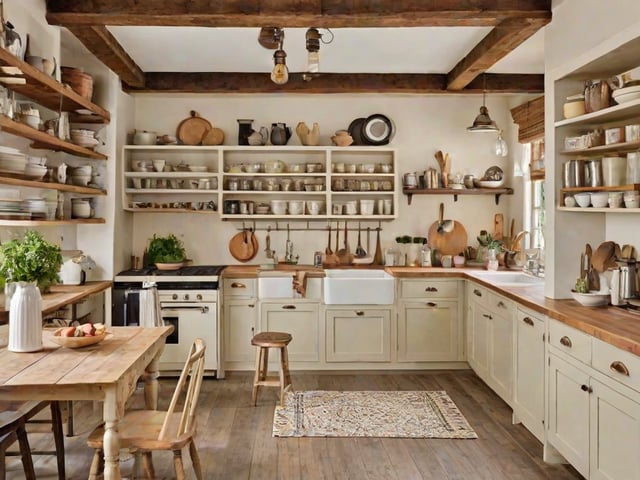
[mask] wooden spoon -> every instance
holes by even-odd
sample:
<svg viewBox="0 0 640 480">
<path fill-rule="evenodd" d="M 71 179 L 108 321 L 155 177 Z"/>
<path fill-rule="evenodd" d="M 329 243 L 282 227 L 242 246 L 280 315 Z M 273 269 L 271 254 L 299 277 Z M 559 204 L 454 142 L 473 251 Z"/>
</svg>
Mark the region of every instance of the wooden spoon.
<svg viewBox="0 0 640 480">
<path fill-rule="evenodd" d="M 601 273 L 605 271 L 612 262 L 615 267 L 615 261 L 613 260 L 615 256 L 615 242 L 609 241 L 605 241 L 598 246 L 596 250 L 591 259 L 593 267 L 597 272 Z"/>
</svg>

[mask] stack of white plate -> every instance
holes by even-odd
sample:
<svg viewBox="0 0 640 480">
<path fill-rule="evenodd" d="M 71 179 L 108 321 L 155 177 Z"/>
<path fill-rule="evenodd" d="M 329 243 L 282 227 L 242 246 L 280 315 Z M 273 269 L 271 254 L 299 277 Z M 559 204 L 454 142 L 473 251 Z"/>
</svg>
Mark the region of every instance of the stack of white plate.
<svg viewBox="0 0 640 480">
<path fill-rule="evenodd" d="M 635 86 L 624 87 L 613 91 L 612 96 L 615 101 L 619 104 L 629 102 L 640 99 L 640 85 L 633 85 Z"/>
<path fill-rule="evenodd" d="M 23 173 L 25 169 L 27 162 L 26 156 L 21 153 L 9 153 L 0 151 L 0 170 L 3 170 L 7 172 L 18 173 Z"/>
<path fill-rule="evenodd" d="M 22 201 L 22 209 L 26 212 L 30 212 L 32 219 L 42 218 L 42 219 L 46 218 L 48 209 L 44 198 L 34 198 L 30 199 L 26 199 Z"/>
<path fill-rule="evenodd" d="M 80 146 L 87 148 L 92 148 L 98 145 L 99 141 L 94 137 L 94 133 L 92 130 L 82 129 L 72 129 L 70 133 L 71 139 L 72 142 Z"/>
<path fill-rule="evenodd" d="M 21 203 L 21 199 L 5 198 L 0 198 L 0 219 L 16 219 L 29 218 L 30 214 L 22 211 Z"/>
</svg>

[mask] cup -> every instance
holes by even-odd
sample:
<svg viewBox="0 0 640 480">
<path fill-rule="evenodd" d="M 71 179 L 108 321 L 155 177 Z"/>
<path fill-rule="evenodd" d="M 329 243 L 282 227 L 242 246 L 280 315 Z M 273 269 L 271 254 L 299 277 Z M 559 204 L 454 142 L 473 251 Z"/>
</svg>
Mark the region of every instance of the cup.
<svg viewBox="0 0 640 480">
<path fill-rule="evenodd" d="M 392 213 L 392 199 L 385 199 L 383 200 L 384 204 L 384 215 L 391 215 Z"/>
<path fill-rule="evenodd" d="M 153 159 L 152 162 L 153 167 L 156 172 L 162 172 L 165 166 L 166 162 L 165 160 L 161 159 Z"/>
<path fill-rule="evenodd" d="M 441 258 L 441 263 L 443 268 L 451 268 L 452 266 L 453 259 L 452 255 L 442 255 Z"/>
<path fill-rule="evenodd" d="M 204 179 L 200 179 L 198 182 L 198 189 L 207 190 L 211 189 L 210 180 L 206 178 Z"/>
<path fill-rule="evenodd" d="M 383 215 L 384 213 L 384 200 L 382 199 L 378 199 L 376 202 L 376 213 L 380 215 Z"/>
<path fill-rule="evenodd" d="M 239 205 L 239 208 L 240 214 L 247 215 L 248 213 L 248 206 L 247 202 L 243 201 L 241 201 Z"/>
</svg>

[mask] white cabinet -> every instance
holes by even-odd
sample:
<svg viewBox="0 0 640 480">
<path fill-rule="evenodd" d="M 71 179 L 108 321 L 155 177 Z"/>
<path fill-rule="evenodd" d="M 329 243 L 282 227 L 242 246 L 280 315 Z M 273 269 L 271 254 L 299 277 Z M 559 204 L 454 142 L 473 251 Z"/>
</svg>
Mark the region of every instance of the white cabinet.
<svg viewBox="0 0 640 480">
<path fill-rule="evenodd" d="M 347 309 L 326 309 L 326 362 L 387 362 L 391 360 L 390 338 L 391 330 L 391 309 L 351 306 Z"/>
<path fill-rule="evenodd" d="M 484 288 L 471 283 L 469 288 L 468 301 L 468 362 L 477 374 L 504 400 L 511 406 L 513 399 L 514 367 L 513 363 L 514 337 L 514 324 L 515 306 L 514 302 L 493 293 Z"/>
<path fill-rule="evenodd" d="M 459 292 L 462 290 L 458 281 L 454 280 L 424 279 L 400 279 L 399 284 L 398 323 L 398 362 L 446 361 L 458 361 L 463 359 L 462 326 L 460 311 Z"/>
<path fill-rule="evenodd" d="M 632 355 L 556 321 L 549 320 L 549 334 L 547 439 L 585 478 L 603 480 L 640 479 L 640 393 L 635 387 L 634 380 L 640 370 L 640 359 Z"/>
<path fill-rule="evenodd" d="M 544 437 L 544 400 L 545 320 L 540 315 L 518 306 L 517 310 L 515 327 L 516 333 L 516 338 L 514 354 L 515 358 L 515 383 L 513 396 L 514 422 L 520 422 L 542 442 Z"/>
<path fill-rule="evenodd" d="M 292 368 L 303 366 L 310 363 L 316 363 L 320 361 L 319 304 L 297 300 L 288 301 L 260 302 L 260 331 L 277 331 L 289 333 L 293 338 L 288 347 L 288 355 Z"/>
<path fill-rule="evenodd" d="M 223 315 L 222 330 L 223 341 L 222 346 L 222 357 L 225 363 L 225 370 L 252 370 L 255 365 L 255 348 L 251 344 L 251 340 L 258 330 L 258 317 L 259 309 L 257 305 L 256 279 L 247 278 L 239 279 L 223 279 L 222 286 L 222 311 Z"/>
</svg>

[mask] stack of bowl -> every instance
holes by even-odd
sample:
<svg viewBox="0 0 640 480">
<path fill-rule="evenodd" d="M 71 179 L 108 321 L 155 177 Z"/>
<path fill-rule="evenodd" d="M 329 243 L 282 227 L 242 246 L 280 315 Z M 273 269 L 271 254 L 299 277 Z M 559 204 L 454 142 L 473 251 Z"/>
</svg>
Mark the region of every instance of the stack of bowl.
<svg viewBox="0 0 640 480">
<path fill-rule="evenodd" d="M 31 219 L 46 219 L 48 211 L 45 199 L 43 198 L 33 198 L 31 199 L 26 199 L 22 201 L 22 205 L 21 207 L 23 211 L 31 213 Z"/>
<path fill-rule="evenodd" d="M 87 186 L 91 179 L 92 175 L 92 168 L 89 164 L 84 166 L 76 167 L 71 170 L 71 177 L 72 184 L 80 186 Z"/>
<path fill-rule="evenodd" d="M 47 172 L 47 167 L 42 165 L 32 163 L 28 163 L 25 167 L 24 172 L 25 177 L 29 179 L 36 180 L 41 180 Z"/>
<path fill-rule="evenodd" d="M 91 149 L 97 146 L 100 142 L 94 137 L 94 133 L 92 130 L 82 129 L 72 129 L 70 133 L 71 141 L 75 144 L 85 148 Z"/>
<path fill-rule="evenodd" d="M 75 198 L 71 200 L 72 209 L 71 210 L 72 218 L 91 218 L 91 208 L 90 201 L 86 199 Z"/>
</svg>

